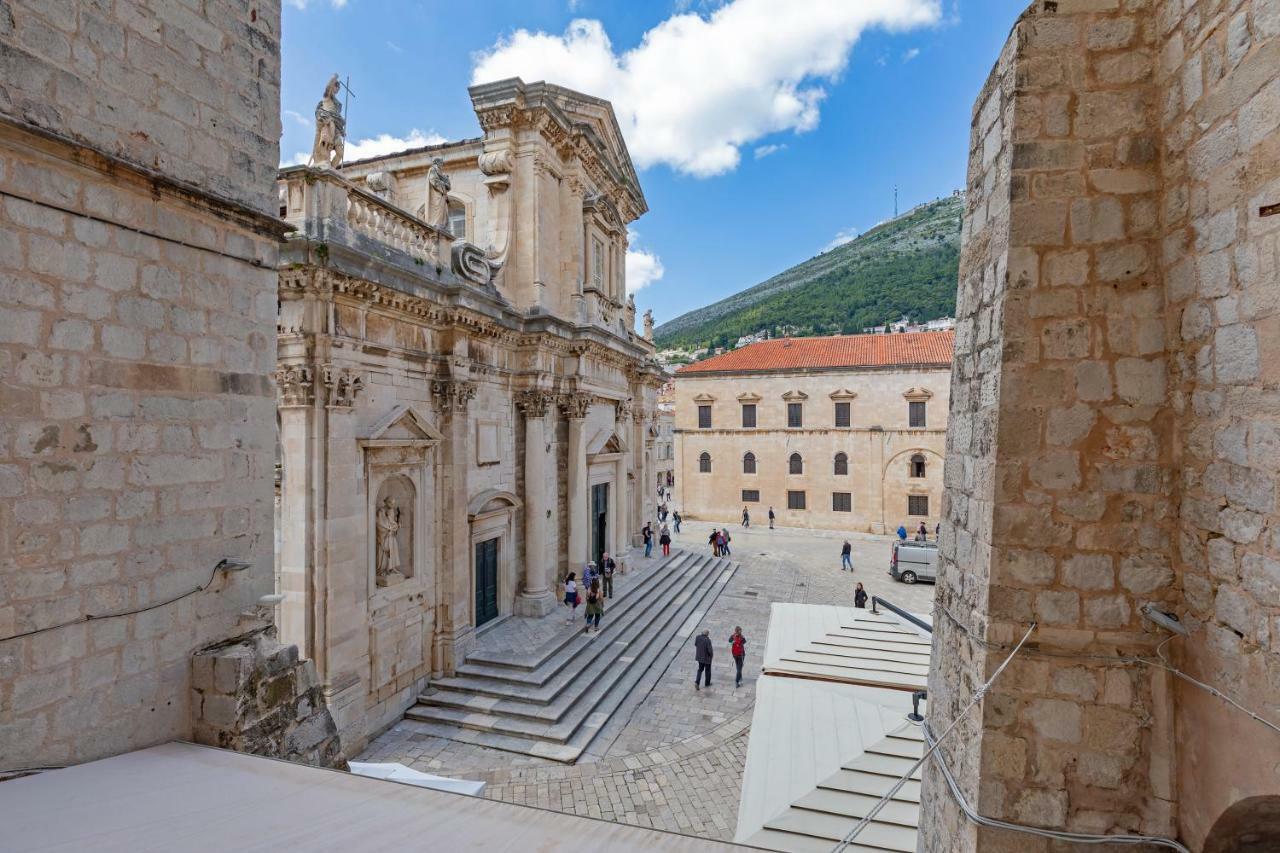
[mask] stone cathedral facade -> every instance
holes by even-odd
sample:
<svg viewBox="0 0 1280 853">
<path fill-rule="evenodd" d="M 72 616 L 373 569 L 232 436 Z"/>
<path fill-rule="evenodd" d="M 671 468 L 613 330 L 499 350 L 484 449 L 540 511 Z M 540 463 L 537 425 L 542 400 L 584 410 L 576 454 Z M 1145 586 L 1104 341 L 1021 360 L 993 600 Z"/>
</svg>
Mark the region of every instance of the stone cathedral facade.
<svg viewBox="0 0 1280 853">
<path fill-rule="evenodd" d="M 653 512 L 656 396 L 663 379 L 649 335 L 635 332 L 635 309 L 625 290 L 626 225 L 647 211 L 646 203 L 609 103 L 555 86 L 512 79 L 470 89 L 483 136 L 343 165 L 287 168 L 279 176 L 279 215 L 297 228 L 281 252 L 279 288 L 280 583 L 282 636 L 314 661 L 347 750 L 399 717 L 431 675 L 452 672 L 477 632 L 509 615 L 543 615 L 554 606 L 559 579 L 604 552 L 623 552 Z M 338 115 L 335 81 L 317 111 Z"/>
</svg>

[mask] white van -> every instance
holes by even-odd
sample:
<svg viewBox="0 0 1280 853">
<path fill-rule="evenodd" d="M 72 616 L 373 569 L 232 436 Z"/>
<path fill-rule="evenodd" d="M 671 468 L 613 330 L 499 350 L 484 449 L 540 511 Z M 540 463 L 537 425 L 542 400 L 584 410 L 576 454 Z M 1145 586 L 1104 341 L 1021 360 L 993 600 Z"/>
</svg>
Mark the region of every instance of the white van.
<svg viewBox="0 0 1280 853">
<path fill-rule="evenodd" d="M 909 541 L 893 542 L 889 573 L 894 579 L 912 585 L 918 581 L 936 582 L 936 576 L 938 557 L 938 550 L 936 542 Z"/>
</svg>

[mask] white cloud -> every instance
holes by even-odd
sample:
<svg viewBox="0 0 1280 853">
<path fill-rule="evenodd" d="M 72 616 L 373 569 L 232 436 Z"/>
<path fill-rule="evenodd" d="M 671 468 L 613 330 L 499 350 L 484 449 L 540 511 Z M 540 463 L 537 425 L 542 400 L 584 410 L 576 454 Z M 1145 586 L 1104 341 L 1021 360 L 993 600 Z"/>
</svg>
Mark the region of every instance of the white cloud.
<svg viewBox="0 0 1280 853">
<path fill-rule="evenodd" d="M 387 41 L 386 45 L 389 49 L 398 54 L 403 53 L 403 48 L 391 41 Z"/>
<path fill-rule="evenodd" d="M 758 160 L 766 157 L 786 149 L 787 145 L 783 143 L 781 144 L 768 144 L 756 147 L 754 150 L 754 158 Z"/>
<path fill-rule="evenodd" d="M 824 248 L 820 250 L 820 254 L 831 250 L 852 241 L 859 236 L 859 232 L 857 228 L 853 227 L 849 227 L 840 230 Z"/>
<path fill-rule="evenodd" d="M 315 0 L 285 0 L 286 4 L 291 6 L 304 12 Z M 348 0 L 329 0 L 331 6 L 336 9 L 343 9 L 347 4 Z"/>
<path fill-rule="evenodd" d="M 920 55 L 920 49 L 912 47 L 903 53 L 902 62 L 907 63 Z"/>
<path fill-rule="evenodd" d="M 638 247 L 639 237 L 638 233 L 628 229 L 629 246 L 625 256 L 625 268 L 626 288 L 629 294 L 640 290 L 663 277 L 665 270 L 660 259 L 655 253 Z"/>
<path fill-rule="evenodd" d="M 367 138 L 356 141 L 347 141 L 344 150 L 344 161 L 348 162 L 395 153 L 412 148 L 441 144 L 449 140 L 434 132 L 424 132 L 415 128 L 405 137 L 398 137 L 384 133 L 372 138 Z M 310 157 L 310 152 L 298 152 L 293 157 L 282 160 L 281 167 L 306 163 Z"/>
<path fill-rule="evenodd" d="M 529 82 L 543 79 L 611 100 L 635 161 L 641 168 L 661 163 L 688 174 L 710 177 L 736 168 L 742 146 L 768 135 L 785 131 L 802 132 L 816 128 L 826 84 L 840 76 L 856 41 L 867 28 L 877 26 L 899 31 L 936 23 L 941 15 L 940 0 L 793 0 L 781 14 L 776 0 L 734 0 L 706 14 L 674 14 L 645 33 L 638 47 L 618 53 L 599 20 L 572 20 L 563 36 L 519 29 L 476 57 L 471 81 L 479 83 L 517 76 Z"/>
<path fill-rule="evenodd" d="M 296 111 L 287 109 L 283 111 L 284 115 L 296 122 L 299 126 L 309 129 L 313 127 L 311 119 Z"/>
</svg>

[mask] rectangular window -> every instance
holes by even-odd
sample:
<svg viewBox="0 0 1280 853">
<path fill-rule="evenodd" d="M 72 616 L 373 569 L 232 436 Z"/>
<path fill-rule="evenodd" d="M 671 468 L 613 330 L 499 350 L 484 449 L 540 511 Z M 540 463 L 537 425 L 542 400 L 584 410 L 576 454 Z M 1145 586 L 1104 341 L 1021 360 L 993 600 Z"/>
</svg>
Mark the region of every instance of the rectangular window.
<svg viewBox="0 0 1280 853">
<path fill-rule="evenodd" d="M 751 429 L 756 428 L 756 408 L 755 404 L 742 404 L 742 427 L 745 429 Z"/>
<path fill-rule="evenodd" d="M 851 512 L 851 493 L 845 492 L 834 492 L 832 496 L 832 510 L 835 512 Z"/>
<path fill-rule="evenodd" d="M 929 516 L 928 495 L 910 495 L 908 498 L 908 515 L 913 516 Z"/>
<path fill-rule="evenodd" d="M 798 428 L 802 427 L 803 418 L 802 417 L 802 403 L 787 403 L 787 420 L 789 428 Z"/>
<path fill-rule="evenodd" d="M 913 428 L 922 428 L 926 427 L 926 402 L 909 402 L 909 426 Z"/>
<path fill-rule="evenodd" d="M 598 289 L 602 288 L 604 273 L 604 245 L 600 239 L 592 237 L 592 282 L 594 287 Z"/>
<path fill-rule="evenodd" d="M 838 428 L 848 428 L 850 425 L 850 402 L 835 402 L 834 425 Z"/>
<path fill-rule="evenodd" d="M 787 504 L 789 510 L 803 510 L 806 508 L 805 491 L 787 491 Z"/>
<path fill-rule="evenodd" d="M 710 429 L 712 425 L 711 410 L 711 405 L 698 405 L 698 429 Z"/>
<path fill-rule="evenodd" d="M 758 503 L 760 499 L 760 494 L 758 490 L 747 490 L 743 489 L 741 493 L 743 503 Z"/>
</svg>

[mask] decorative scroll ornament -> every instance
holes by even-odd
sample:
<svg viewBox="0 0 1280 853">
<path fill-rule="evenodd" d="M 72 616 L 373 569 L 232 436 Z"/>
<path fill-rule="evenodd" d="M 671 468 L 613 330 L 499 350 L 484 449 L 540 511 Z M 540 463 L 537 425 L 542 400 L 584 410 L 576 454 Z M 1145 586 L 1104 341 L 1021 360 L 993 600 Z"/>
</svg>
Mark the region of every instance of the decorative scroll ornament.
<svg viewBox="0 0 1280 853">
<path fill-rule="evenodd" d="M 281 407 L 310 406 L 314 400 L 313 380 L 314 376 L 311 368 L 303 365 L 285 365 L 278 368 L 275 374 L 275 379 L 280 391 Z"/>
<path fill-rule="evenodd" d="M 528 419 L 542 418 L 546 415 L 555 400 L 555 396 L 551 392 L 535 389 L 522 391 L 517 397 L 516 403 L 524 415 Z"/>
<path fill-rule="evenodd" d="M 559 405 L 564 411 L 567 418 L 572 419 L 581 419 L 586 417 L 592 401 L 591 395 L 582 393 L 563 394 L 559 401 Z"/>
<path fill-rule="evenodd" d="M 315 135 L 310 162 L 310 166 L 336 168 L 342 164 L 345 144 L 345 120 L 342 115 L 342 107 L 337 98 L 340 87 L 339 75 L 335 73 L 326 85 L 322 98 L 318 103 L 315 110 Z"/>
<path fill-rule="evenodd" d="M 488 257 L 485 252 L 478 247 L 469 243 L 461 241 L 455 241 L 452 246 L 451 258 L 453 271 L 460 277 L 466 280 L 482 286 L 490 285 L 499 265 Z"/>
<path fill-rule="evenodd" d="M 353 406 L 357 395 L 364 387 L 363 379 L 360 374 L 350 369 L 326 364 L 321 367 L 321 377 L 327 391 L 327 404 L 329 408 L 350 410 Z"/>
<path fill-rule="evenodd" d="M 465 412 L 469 403 L 475 396 L 477 392 L 477 385 L 473 382 L 462 380 L 437 380 L 432 382 L 432 393 L 436 398 L 438 407 L 442 413 Z"/>
</svg>

